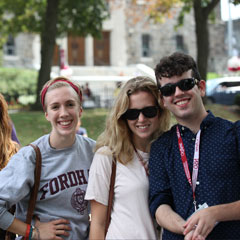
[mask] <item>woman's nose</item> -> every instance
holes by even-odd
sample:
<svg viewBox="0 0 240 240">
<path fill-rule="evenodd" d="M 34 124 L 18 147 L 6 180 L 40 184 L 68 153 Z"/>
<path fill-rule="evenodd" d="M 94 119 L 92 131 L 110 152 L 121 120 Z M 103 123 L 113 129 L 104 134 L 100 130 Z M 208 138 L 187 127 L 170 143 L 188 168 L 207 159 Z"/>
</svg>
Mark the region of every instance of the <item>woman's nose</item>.
<svg viewBox="0 0 240 240">
<path fill-rule="evenodd" d="M 67 111 L 67 110 L 63 105 L 60 109 L 60 116 L 64 116 L 68 114 Z"/>
<path fill-rule="evenodd" d="M 146 118 L 142 112 L 141 111 L 138 117 L 138 121 L 144 121 Z"/>
</svg>

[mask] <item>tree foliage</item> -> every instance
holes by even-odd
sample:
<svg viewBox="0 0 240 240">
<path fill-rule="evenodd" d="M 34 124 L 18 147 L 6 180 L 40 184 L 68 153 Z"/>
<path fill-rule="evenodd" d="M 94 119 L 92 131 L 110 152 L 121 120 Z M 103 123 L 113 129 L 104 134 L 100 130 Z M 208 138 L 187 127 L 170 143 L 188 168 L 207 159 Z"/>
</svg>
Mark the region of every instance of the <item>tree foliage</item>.
<svg viewBox="0 0 240 240">
<path fill-rule="evenodd" d="M 128 0 L 127 2 L 126 0 L 127 6 L 126 12 L 128 23 L 129 23 L 133 25 L 142 20 L 147 16 L 149 19 L 153 19 L 156 22 L 164 22 L 166 18 L 170 18 L 173 16 L 174 12 L 171 11 L 173 6 L 177 6 L 181 4 L 181 0 Z M 120 0 L 108 0 L 113 9 L 122 7 L 124 1 Z"/>
<path fill-rule="evenodd" d="M 157 0 L 151 1 L 153 0 L 148 0 L 147 3 L 148 7 L 145 10 L 146 14 L 151 18 L 158 22 L 163 22 L 166 18 L 166 17 L 170 18 L 173 16 L 174 12 L 170 10 L 172 10 L 173 6 L 177 6 L 177 7 L 181 5 L 181 0 Z"/>
<path fill-rule="evenodd" d="M 73 0 L 0 0 L 0 28 L 1 40 L 9 34 L 15 34 L 23 32 L 36 33 L 40 34 L 41 38 L 41 67 L 39 72 L 37 88 L 37 96 L 39 96 L 39 92 L 46 81 L 49 80 L 54 49 L 56 37 L 70 33 L 73 35 L 84 36 L 88 34 L 95 36 L 100 36 L 103 21 L 108 15 L 107 8 L 105 0 L 83 0 L 79 1 Z M 39 108 L 40 104 L 38 102 L 40 97 L 37 97 L 36 107 Z"/>
<path fill-rule="evenodd" d="M 89 33 L 98 37 L 102 27 L 102 22 L 108 15 L 106 4 L 104 0 L 83 0 L 79 1 L 73 0 L 62 0 L 55 6 L 58 11 L 57 32 L 57 36 L 71 32 L 77 35 L 84 36 Z M 36 33 L 41 34 L 44 28 L 44 24 L 47 16 L 46 17 L 47 4 L 48 0 L 0 0 L 0 24 L 1 34 L 18 33 L 23 32 Z"/>
<path fill-rule="evenodd" d="M 240 4 L 240 0 L 232 0 L 231 2 L 235 5 Z"/>
</svg>

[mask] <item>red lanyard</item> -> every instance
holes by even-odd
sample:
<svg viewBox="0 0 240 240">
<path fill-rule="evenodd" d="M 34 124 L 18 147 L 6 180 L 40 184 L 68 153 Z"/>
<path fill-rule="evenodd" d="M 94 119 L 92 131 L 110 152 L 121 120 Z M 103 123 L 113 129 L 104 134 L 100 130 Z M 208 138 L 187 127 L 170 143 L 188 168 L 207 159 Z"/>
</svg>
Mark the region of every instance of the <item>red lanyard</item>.
<svg viewBox="0 0 240 240">
<path fill-rule="evenodd" d="M 148 164 L 146 161 L 145 163 L 142 157 L 138 152 L 133 143 L 133 147 L 136 154 L 140 162 L 144 168 L 147 176 L 149 176 L 149 171 L 147 163 Z"/>
<path fill-rule="evenodd" d="M 197 208 L 196 207 L 195 192 L 198 174 L 199 166 L 199 156 L 200 138 L 201 130 L 198 131 L 195 142 L 194 156 L 193 165 L 192 180 L 191 178 L 188 164 L 185 150 L 184 146 L 180 133 L 178 126 L 177 126 L 176 130 L 178 139 L 178 144 L 183 165 L 185 174 L 189 183 L 192 188 L 193 194 L 193 202 L 195 210 L 195 212 Z"/>
</svg>

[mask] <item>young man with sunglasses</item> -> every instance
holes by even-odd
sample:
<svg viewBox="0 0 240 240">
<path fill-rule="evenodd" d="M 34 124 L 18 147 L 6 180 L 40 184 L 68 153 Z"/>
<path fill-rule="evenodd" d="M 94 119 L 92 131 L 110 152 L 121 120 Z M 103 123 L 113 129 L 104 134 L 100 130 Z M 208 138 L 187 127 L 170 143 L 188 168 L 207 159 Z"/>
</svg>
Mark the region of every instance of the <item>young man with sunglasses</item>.
<svg viewBox="0 0 240 240">
<path fill-rule="evenodd" d="M 240 121 L 235 123 L 216 117 L 209 111 L 205 110 L 202 99 L 205 94 L 206 84 L 201 78 L 195 62 L 191 56 L 181 53 L 175 53 L 167 57 L 162 58 L 155 69 L 156 79 L 164 105 L 175 117 L 178 123 L 152 144 L 149 163 L 150 177 L 150 212 L 164 229 L 163 240 L 182 239 L 188 240 L 217 239 L 240 239 L 240 160 L 239 156 L 240 148 Z"/>
</svg>

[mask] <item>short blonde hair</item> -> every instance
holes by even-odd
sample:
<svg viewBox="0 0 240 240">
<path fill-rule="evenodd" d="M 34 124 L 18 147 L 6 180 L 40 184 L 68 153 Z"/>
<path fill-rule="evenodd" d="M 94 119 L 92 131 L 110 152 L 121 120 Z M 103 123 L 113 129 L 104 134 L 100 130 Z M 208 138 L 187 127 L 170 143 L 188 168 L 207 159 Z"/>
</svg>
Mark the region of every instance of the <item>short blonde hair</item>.
<svg viewBox="0 0 240 240">
<path fill-rule="evenodd" d="M 148 77 L 140 76 L 127 81 L 121 89 L 116 99 L 115 103 L 110 112 L 107 118 L 106 122 L 106 126 L 104 131 L 97 140 L 96 150 L 103 146 L 107 146 L 111 149 L 112 153 L 120 163 L 126 164 L 132 160 L 134 151 L 132 144 L 131 135 L 131 131 L 128 126 L 127 121 L 120 117 L 126 112 L 129 107 L 129 96 L 134 93 L 141 91 L 149 92 L 154 98 L 156 102 L 160 109 L 160 112 L 158 122 L 158 129 L 153 135 L 153 141 L 165 131 L 169 129 L 170 119 L 170 114 L 168 110 L 164 108 L 157 86 L 153 80 Z"/>
</svg>

